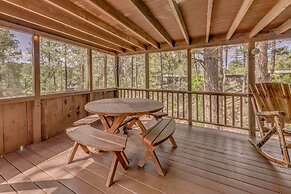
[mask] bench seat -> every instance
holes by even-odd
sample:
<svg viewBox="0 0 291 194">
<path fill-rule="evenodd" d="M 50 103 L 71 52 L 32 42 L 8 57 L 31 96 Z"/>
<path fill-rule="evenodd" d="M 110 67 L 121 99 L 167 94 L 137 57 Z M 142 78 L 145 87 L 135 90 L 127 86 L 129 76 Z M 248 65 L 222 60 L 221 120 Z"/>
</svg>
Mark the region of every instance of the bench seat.
<svg viewBox="0 0 291 194">
<path fill-rule="evenodd" d="M 73 123 L 73 126 L 90 125 L 93 124 L 93 123 L 98 121 L 99 120 L 100 120 L 98 115 L 91 115 L 89 116 L 88 116 L 84 118 L 78 120 Z"/>
<path fill-rule="evenodd" d="M 127 169 L 129 162 L 124 152 L 127 140 L 127 135 L 117 134 L 107 133 L 107 132 L 93 127 L 89 125 L 82 125 L 80 126 L 71 128 L 66 130 L 68 135 L 75 143 L 70 155 L 68 162 L 68 164 L 72 162 L 79 146 L 87 153 L 89 153 L 89 149 L 86 147 L 89 146 L 95 148 L 99 150 L 110 151 L 113 153 L 113 159 L 110 170 L 107 180 L 106 185 L 108 187 L 112 184 L 116 170 L 118 162 L 121 164 L 124 169 Z"/>
<path fill-rule="evenodd" d="M 151 114 L 156 120 L 162 119 L 163 117 L 168 116 L 168 114 L 164 112 L 158 111 L 159 112 L 155 112 Z"/>
</svg>

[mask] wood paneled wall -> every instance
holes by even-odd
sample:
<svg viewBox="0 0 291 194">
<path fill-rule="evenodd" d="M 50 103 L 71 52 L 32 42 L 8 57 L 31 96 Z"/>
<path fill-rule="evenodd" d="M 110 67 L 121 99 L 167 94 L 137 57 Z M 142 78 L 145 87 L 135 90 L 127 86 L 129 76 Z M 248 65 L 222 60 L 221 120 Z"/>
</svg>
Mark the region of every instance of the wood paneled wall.
<svg viewBox="0 0 291 194">
<path fill-rule="evenodd" d="M 71 127 L 73 122 L 88 115 L 84 108 L 85 104 L 89 102 L 89 92 L 80 93 L 71 93 L 55 95 L 57 94 L 41 96 L 41 132 L 42 140 L 44 140 L 64 132 L 66 128 Z M 34 99 L 27 99 L 27 101 L 21 99 L 10 101 L 6 99 L 4 103 L 1 99 L 0 103 L 0 155 L 19 149 L 21 146 L 30 145 L 33 141 L 33 111 Z M 93 91 L 93 100 L 105 98 L 112 98 L 117 97 L 117 90 L 113 89 L 105 90 Z"/>
</svg>

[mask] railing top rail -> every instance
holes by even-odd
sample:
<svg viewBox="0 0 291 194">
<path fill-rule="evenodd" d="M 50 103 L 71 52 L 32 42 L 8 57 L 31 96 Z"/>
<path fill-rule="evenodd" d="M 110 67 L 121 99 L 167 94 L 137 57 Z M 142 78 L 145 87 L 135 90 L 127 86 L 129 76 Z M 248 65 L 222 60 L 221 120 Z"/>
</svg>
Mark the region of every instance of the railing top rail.
<svg viewBox="0 0 291 194">
<path fill-rule="evenodd" d="M 174 90 L 156 89 L 149 89 L 131 88 L 118 88 L 118 90 L 124 90 L 141 91 L 159 92 L 180 93 L 191 94 L 205 95 L 224 96 L 236 96 L 247 97 L 251 95 L 252 94 L 244 93 L 236 93 L 222 92 L 218 92 L 200 91 L 192 91 L 178 90 Z"/>
</svg>

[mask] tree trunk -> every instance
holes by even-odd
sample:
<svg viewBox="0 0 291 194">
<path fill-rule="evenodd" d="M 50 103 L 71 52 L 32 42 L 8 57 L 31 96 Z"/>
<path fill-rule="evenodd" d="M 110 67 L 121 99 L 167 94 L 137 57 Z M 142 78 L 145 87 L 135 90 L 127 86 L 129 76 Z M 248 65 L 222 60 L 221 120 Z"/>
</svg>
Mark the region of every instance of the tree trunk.
<svg viewBox="0 0 291 194">
<path fill-rule="evenodd" d="M 104 59 L 104 85 L 103 83 L 104 88 L 107 88 L 107 79 L 108 73 L 107 58 L 107 54 L 105 54 Z"/>
<path fill-rule="evenodd" d="M 269 75 L 267 66 L 268 62 L 267 52 L 268 44 L 267 42 L 258 42 L 257 45 L 257 47 L 260 51 L 258 55 L 257 56 L 256 74 L 256 82 L 268 82 L 269 80 Z"/>
<path fill-rule="evenodd" d="M 271 81 L 271 79 L 274 73 L 276 61 L 276 42 L 274 39 L 271 43 L 271 63 L 269 77 L 269 81 Z"/>
<path fill-rule="evenodd" d="M 161 72 L 160 85 L 161 89 L 163 89 L 163 66 L 162 53 L 159 53 L 160 65 Z"/>
<path fill-rule="evenodd" d="M 2 75 L 2 68 L 3 68 L 5 64 L 4 57 L 2 60 L 2 63 L 0 67 L 0 97 L 3 97 L 4 96 L 3 91 L 3 81 L 2 78 L 3 80 Z M 1 52 L 4 53 L 4 51 Z"/>
<path fill-rule="evenodd" d="M 69 89 L 68 88 L 68 74 L 67 70 L 68 72 L 67 67 L 67 47 L 65 43 L 65 57 L 64 55 L 65 59 L 65 63 L 64 61 L 65 65 L 65 90 Z"/>
<path fill-rule="evenodd" d="M 223 47 L 218 47 L 217 50 L 218 50 L 218 54 L 217 59 L 218 65 L 218 91 L 222 92 L 224 89 L 224 76 L 223 59 Z M 218 100 L 214 102 L 215 107 L 217 102 L 219 103 L 219 112 L 218 117 L 220 118 L 216 118 L 217 123 L 219 123 L 221 122 L 223 118 L 223 114 L 221 114 L 223 111 L 223 98 L 219 98 L 219 96 L 217 96 Z M 217 114 L 214 116 L 217 117 Z"/>
<path fill-rule="evenodd" d="M 204 51 L 204 59 L 205 63 L 204 65 L 205 69 L 204 82 L 205 80 L 204 89 L 206 91 L 218 91 L 218 85 L 219 87 L 218 80 L 219 82 L 218 75 L 218 59 L 217 61 L 218 52 L 217 48 L 205 48 Z"/>
<path fill-rule="evenodd" d="M 204 90 L 213 92 L 218 91 L 219 85 L 219 81 L 218 72 L 219 74 L 218 67 L 218 59 L 217 61 L 218 55 L 218 49 L 216 48 L 205 48 L 204 51 L 204 66 L 205 70 L 204 79 Z M 213 115 L 216 115 L 217 109 L 215 101 L 210 95 L 207 101 L 207 99 L 206 98 L 205 105 L 205 118 L 207 122 L 213 122 Z M 210 99 L 212 100 L 211 107 L 210 106 Z M 212 116 L 209 114 L 212 113 Z"/>
<path fill-rule="evenodd" d="M 247 79 L 247 75 L 246 60 L 246 52 L 244 52 L 245 50 L 245 46 L 243 46 L 241 50 L 243 50 L 243 61 L 244 69 L 243 84 L 242 93 L 245 93 L 247 90 L 247 83 L 246 85 Z"/>
<path fill-rule="evenodd" d="M 131 88 L 135 87 L 134 86 L 134 82 L 133 71 L 133 63 L 134 65 L 133 60 L 133 56 L 131 56 Z"/>
<path fill-rule="evenodd" d="M 136 86 L 134 87 L 138 88 L 138 65 L 136 61 L 135 66 L 135 84 Z"/>
<path fill-rule="evenodd" d="M 225 65 L 223 69 L 223 82 L 222 80 L 223 87 L 223 91 L 225 91 L 225 88 L 224 88 L 226 81 L 226 75 L 228 64 L 228 53 L 229 47 L 227 46 L 224 47 L 225 49 L 224 48 L 225 52 L 225 56 L 224 61 L 225 59 Z"/>
</svg>

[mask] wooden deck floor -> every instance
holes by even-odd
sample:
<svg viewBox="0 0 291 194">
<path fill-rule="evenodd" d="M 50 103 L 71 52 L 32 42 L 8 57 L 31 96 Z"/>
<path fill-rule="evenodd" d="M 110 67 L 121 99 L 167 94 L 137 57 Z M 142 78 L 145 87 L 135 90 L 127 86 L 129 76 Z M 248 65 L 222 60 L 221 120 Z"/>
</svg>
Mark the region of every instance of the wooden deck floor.
<svg viewBox="0 0 291 194">
<path fill-rule="evenodd" d="M 126 150 L 130 163 L 129 169 L 125 171 L 119 166 L 115 179 L 115 183 L 108 189 L 105 184 L 111 160 L 111 153 L 105 153 L 86 155 L 80 149 L 74 163 L 67 165 L 67 159 L 73 142 L 64 134 L 57 136 L 39 144 L 29 146 L 0 158 L 0 193 L 59 193 L 82 193 L 86 194 L 101 193 L 143 193 L 147 194 L 158 193 L 232 193 L 291 193 L 291 170 L 272 165 L 257 153 L 253 149 L 248 142 L 246 135 L 237 134 L 179 124 L 175 134 L 176 141 L 179 147 L 173 151 L 169 142 L 165 143 L 157 148 L 157 154 L 166 172 L 166 177 L 158 176 L 150 160 L 143 168 L 138 168 L 137 164 L 144 154 L 145 150 L 137 131 L 131 131 Z M 275 151 L 274 145 L 269 145 L 268 150 Z"/>
</svg>

